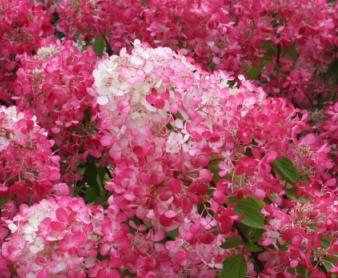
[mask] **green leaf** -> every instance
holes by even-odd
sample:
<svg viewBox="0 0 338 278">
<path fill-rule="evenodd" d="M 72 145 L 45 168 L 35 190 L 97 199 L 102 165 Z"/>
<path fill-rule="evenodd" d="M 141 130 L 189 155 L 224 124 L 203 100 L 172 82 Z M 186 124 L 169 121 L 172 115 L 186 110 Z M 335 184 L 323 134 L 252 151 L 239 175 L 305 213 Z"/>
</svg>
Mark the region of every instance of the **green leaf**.
<svg viewBox="0 0 338 278">
<path fill-rule="evenodd" d="M 296 60 L 298 56 L 298 53 L 296 48 L 294 45 L 288 49 L 288 56 L 289 56 L 294 60 Z"/>
<path fill-rule="evenodd" d="M 89 157 L 87 161 L 83 176 L 84 182 L 89 186 L 86 190 L 84 195 L 85 199 L 88 203 L 97 203 L 105 205 L 108 197 L 108 192 L 104 188 L 104 184 L 106 176 L 106 173 L 104 169 L 98 165 L 93 157 Z"/>
<path fill-rule="evenodd" d="M 100 193 L 97 187 L 90 187 L 86 190 L 85 195 L 85 199 L 88 203 L 92 203 L 96 201 L 100 195 Z"/>
<path fill-rule="evenodd" d="M 89 158 L 88 161 L 88 163 L 85 169 L 84 176 L 85 181 L 91 186 L 98 187 L 100 187 L 99 188 L 103 186 L 105 176 L 105 172 L 103 168 L 102 168 L 96 164 L 94 159 L 93 158 Z"/>
<path fill-rule="evenodd" d="M 253 65 L 251 64 L 246 66 L 246 77 L 249 79 L 253 80 L 257 79 L 266 65 L 270 63 L 273 57 L 276 56 L 276 46 L 270 41 L 264 41 L 261 46 L 264 51 L 264 57 L 263 57 L 258 61 L 260 62 Z"/>
<path fill-rule="evenodd" d="M 245 236 L 248 240 L 249 242 L 258 243 L 260 240 L 264 231 L 264 229 L 259 229 L 250 227 L 242 223 L 238 223 L 237 227 L 240 229 L 240 230 Z"/>
<path fill-rule="evenodd" d="M 241 214 L 244 218 L 241 222 L 241 223 L 253 228 L 262 229 L 264 229 L 264 216 L 260 213 L 261 210 L 264 206 L 264 202 L 260 201 L 255 198 L 251 197 L 248 198 L 244 199 L 243 199 L 238 202 L 236 207 L 235 210 L 236 213 Z"/>
<path fill-rule="evenodd" d="M 334 268 L 338 260 L 338 256 L 326 256 L 326 257 L 321 260 L 321 261 L 323 265 L 326 270 L 327 271 L 328 271 L 333 268 Z"/>
<path fill-rule="evenodd" d="M 171 231 L 167 232 L 167 236 L 170 238 L 174 240 L 178 236 L 179 232 L 178 228 L 175 229 Z"/>
<path fill-rule="evenodd" d="M 214 181 L 218 182 L 221 178 L 219 175 L 219 173 L 220 169 L 218 165 L 219 163 L 222 159 L 214 159 L 210 161 L 208 165 L 208 168 L 213 175 L 213 177 Z"/>
<path fill-rule="evenodd" d="M 166 126 L 166 127 L 169 131 L 173 131 L 174 129 L 172 125 L 168 123 Z"/>
<path fill-rule="evenodd" d="M 262 48 L 265 52 L 265 58 L 271 58 L 275 56 L 276 56 L 276 51 L 277 53 L 276 46 L 276 45 L 272 43 L 274 42 L 269 41 L 265 41 L 264 43 L 263 41 Z"/>
<path fill-rule="evenodd" d="M 249 68 L 246 72 L 246 75 L 248 79 L 252 80 L 257 79 L 257 77 L 261 74 L 262 68 L 263 67 L 253 67 Z"/>
<path fill-rule="evenodd" d="M 308 273 L 307 269 L 300 265 L 301 266 L 298 266 L 295 270 L 293 274 L 297 274 L 302 276 L 303 277 L 308 277 Z"/>
<path fill-rule="evenodd" d="M 228 204 L 234 204 L 238 203 L 241 199 L 238 198 L 234 196 L 230 196 L 229 198 L 228 196 Z"/>
<path fill-rule="evenodd" d="M 216 68 L 216 64 L 215 64 L 212 62 L 211 61 L 208 65 L 211 70 L 214 71 Z"/>
<path fill-rule="evenodd" d="M 328 67 L 327 71 L 324 77 L 324 78 L 328 79 L 330 77 L 336 77 L 334 78 L 338 79 L 338 58 L 335 58 Z"/>
<path fill-rule="evenodd" d="M 245 260 L 243 256 L 239 254 L 230 257 L 223 262 L 223 266 L 222 270 L 218 276 L 218 278 L 244 278 L 247 272 L 247 266 Z"/>
<path fill-rule="evenodd" d="M 8 199 L 4 197 L 0 197 L 0 209 L 8 200 Z"/>
<path fill-rule="evenodd" d="M 329 237 L 327 237 L 323 236 L 320 240 L 322 245 L 324 248 L 324 249 L 328 249 L 330 247 L 331 241 Z"/>
<path fill-rule="evenodd" d="M 298 181 L 299 181 L 300 177 L 295 166 L 294 166 L 293 162 L 286 157 L 281 157 L 283 158 L 276 159 L 272 164 L 273 169 L 280 177 L 282 179 L 293 184 L 294 183 Z"/>
<path fill-rule="evenodd" d="M 64 33 L 57 31 L 55 33 L 56 38 L 61 40 L 62 39 L 66 36 Z"/>
<path fill-rule="evenodd" d="M 296 189 L 294 188 L 287 188 L 286 190 L 286 194 L 289 199 L 293 199 L 293 200 L 297 199 L 296 193 Z"/>
<path fill-rule="evenodd" d="M 96 37 L 92 45 L 93 45 L 93 48 L 95 52 L 98 56 L 102 56 L 104 52 L 106 45 L 106 44 L 105 40 L 103 36 L 99 36 L 97 37 Z"/>
<path fill-rule="evenodd" d="M 226 242 L 225 242 L 220 246 L 224 249 L 227 249 L 237 247 L 243 243 L 241 238 L 238 236 L 234 236 L 236 237 L 231 237 L 227 238 Z"/>
<path fill-rule="evenodd" d="M 246 249 L 249 251 L 254 253 L 263 251 L 263 248 L 251 242 L 249 242 L 245 244 Z"/>
</svg>

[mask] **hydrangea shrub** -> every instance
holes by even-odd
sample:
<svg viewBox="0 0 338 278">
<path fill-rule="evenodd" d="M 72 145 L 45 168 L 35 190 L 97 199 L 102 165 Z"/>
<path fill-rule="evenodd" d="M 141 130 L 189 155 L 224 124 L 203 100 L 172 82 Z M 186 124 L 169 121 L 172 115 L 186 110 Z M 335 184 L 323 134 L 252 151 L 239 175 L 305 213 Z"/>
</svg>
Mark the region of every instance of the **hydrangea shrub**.
<svg viewBox="0 0 338 278">
<path fill-rule="evenodd" d="M 338 172 L 337 39 L 337 2 L 324 0 L 298 1 L 235 0 L 227 1 L 157 1 L 60 0 L 46 1 L 22 0 L 0 1 L 0 277 L 41 278 L 56 277 L 81 278 L 89 277 L 108 278 L 131 277 L 149 278 L 164 277 L 276 278 L 309 277 L 315 278 L 338 277 L 338 205 L 337 176 Z"/>
</svg>

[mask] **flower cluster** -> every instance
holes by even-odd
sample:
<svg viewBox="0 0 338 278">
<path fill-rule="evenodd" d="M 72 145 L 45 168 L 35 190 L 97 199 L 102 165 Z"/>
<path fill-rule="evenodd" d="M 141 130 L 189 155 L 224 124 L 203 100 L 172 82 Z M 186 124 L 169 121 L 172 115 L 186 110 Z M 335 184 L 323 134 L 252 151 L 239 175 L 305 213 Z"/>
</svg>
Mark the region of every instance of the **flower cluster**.
<svg viewBox="0 0 338 278">
<path fill-rule="evenodd" d="M 28 53 L 33 53 L 40 45 L 43 39 L 47 38 L 54 34 L 51 22 L 52 15 L 45 11 L 42 5 L 30 0 L 12 0 L 14 1 L 1 0 L 0 3 L 0 66 L 0 96 L 2 101 L 6 102 L 10 102 L 11 85 L 15 78 L 15 74 L 18 64 L 16 57 L 17 54 Z"/>
<path fill-rule="evenodd" d="M 89 148 L 84 150 L 84 144 L 94 131 L 94 126 L 91 122 L 90 115 L 95 114 L 95 96 L 89 93 L 93 83 L 92 70 L 96 62 L 96 56 L 91 48 L 83 52 L 71 41 L 65 41 L 48 44 L 38 49 L 36 55 L 32 56 L 28 55 L 21 55 L 20 60 L 21 66 L 16 73 L 18 77 L 14 85 L 14 98 L 19 109 L 25 111 L 29 111 L 35 115 L 39 124 L 46 129 L 55 142 L 59 149 L 59 153 L 66 171 L 70 175 L 77 163 L 89 152 Z"/>
<path fill-rule="evenodd" d="M 50 195 L 67 195 L 69 191 L 67 184 L 57 183 L 60 179 L 59 157 L 53 154 L 52 149 L 54 142 L 47 138 L 47 132 L 36 124 L 36 117 L 28 113 L 18 112 L 15 106 L 7 107 L 0 106 L 0 197 L 1 203 L 0 212 L 0 244 L 8 236 L 8 229 L 5 221 L 14 217 L 17 212 L 17 208 L 19 204 L 24 203 L 32 204 Z M 11 277 L 7 267 L 7 263 L 1 251 L 0 262 L 0 269 L 1 277 Z"/>
<path fill-rule="evenodd" d="M 320 135 L 327 143 L 331 145 L 332 149 L 332 154 L 333 160 L 335 163 L 335 167 L 334 172 L 335 170 L 336 175 L 338 175 L 338 102 L 335 103 L 327 106 L 324 112 L 325 116 L 324 120 L 319 127 Z"/>
<path fill-rule="evenodd" d="M 182 56 L 178 55 L 168 48 L 150 48 L 135 41 L 134 50 L 129 55 L 124 48 L 118 56 L 114 55 L 100 63 L 94 72 L 97 101 L 100 106 L 100 141 L 103 147 L 110 147 L 109 156 L 115 168 L 112 180 L 106 184 L 106 189 L 114 194 L 109 200 L 109 210 L 116 213 L 115 219 L 129 222 L 130 227 L 136 230 L 136 235 L 131 235 L 128 241 L 145 244 L 145 239 L 152 259 L 162 257 L 154 253 L 161 243 L 154 243 L 168 237 L 174 230 L 178 233 L 174 240 L 166 243 L 177 247 L 185 241 L 189 251 L 182 253 L 185 263 L 179 267 L 169 266 L 174 278 L 188 271 L 198 277 L 208 277 L 208 269 L 221 267 L 221 262 L 227 255 L 221 247 L 222 242 L 234 234 L 233 225 L 239 217 L 233 204 L 223 207 L 230 197 L 241 198 L 252 196 L 262 200 L 270 200 L 277 204 L 279 209 L 289 189 L 288 185 L 272 173 L 272 163 L 278 158 L 286 156 L 293 160 L 302 180 L 295 187 L 299 194 L 306 190 L 318 191 L 325 190 L 336 183 L 330 174 L 333 164 L 328 157 L 330 148 L 312 133 L 301 137 L 302 132 L 310 131 L 306 123 L 307 115 L 302 114 L 281 98 L 267 98 L 263 91 L 241 77 L 241 84 L 232 87 L 228 86 L 229 78 L 224 72 L 209 73 L 190 63 Z M 133 251 L 133 255 L 138 257 L 128 269 L 141 275 L 153 273 L 160 276 L 162 272 L 161 261 L 154 261 L 151 266 L 137 264 L 146 254 Z M 194 254 L 201 245 L 212 256 L 207 259 Z M 166 258 L 167 264 L 173 259 Z M 130 251 L 137 246 L 129 246 Z"/>
<path fill-rule="evenodd" d="M 30 203 L 37 201 L 49 194 L 54 193 L 57 189 L 54 185 L 60 180 L 59 162 L 59 157 L 53 154 L 51 148 L 55 142 L 48 140 L 47 135 L 45 130 L 36 125 L 36 118 L 27 113 L 17 112 L 16 107 L 0 107 L 0 169 L 1 197 L 8 198 L 22 202 L 22 201 Z"/>
<path fill-rule="evenodd" d="M 41 200 L 42 201 L 30 207 L 23 205 L 20 207 L 20 211 L 12 220 L 8 220 L 7 223 L 10 230 L 10 234 L 2 246 L 1 252 L 3 257 L 7 259 L 14 268 L 18 277 L 86 277 L 86 269 L 92 267 L 95 262 L 96 254 L 97 237 L 95 234 L 91 219 L 91 209 L 87 207 L 83 200 L 79 198 L 65 197 L 58 197 Z"/>
<path fill-rule="evenodd" d="M 140 1 L 124 0 L 0 0 L 0 277 L 45 278 L 190 277 L 194 278 L 235 277 L 303 277 L 324 278 L 338 276 L 338 179 L 338 161 L 337 42 L 338 5 L 335 1 L 317 0 L 229 0 L 144 0 Z"/>
<path fill-rule="evenodd" d="M 325 194 L 311 196 L 308 200 L 301 202 L 296 202 L 292 201 L 287 204 L 287 209 L 283 210 L 273 205 L 266 206 L 264 213 L 268 216 L 269 222 L 266 232 L 262 235 L 262 245 L 266 249 L 259 256 L 266 265 L 261 277 L 274 277 L 282 274 L 286 268 L 292 269 L 295 275 L 300 268 L 305 270 L 305 276 L 310 274 L 315 277 L 327 277 L 321 271 L 314 267 L 313 263 L 324 265 L 337 254 L 338 249 L 337 234 L 338 221 L 336 216 L 338 209 L 337 191 L 335 190 Z M 287 247 L 280 251 L 281 246 Z"/>
<path fill-rule="evenodd" d="M 325 112 L 326 116 L 326 120 L 324 122 L 322 127 L 321 128 L 321 136 L 326 139 L 329 143 L 334 145 L 338 148 L 338 102 L 337 102 L 332 105 L 328 106 Z"/>
<path fill-rule="evenodd" d="M 337 40 L 335 35 L 337 20 L 337 4 L 329 4 L 324 0 L 278 1 L 254 0 L 234 1 L 158 1 L 93 1 L 87 0 L 77 1 L 70 0 L 57 3 L 54 7 L 60 17 L 57 28 L 72 38 L 90 39 L 103 35 L 109 44 L 112 51 L 117 52 L 123 47 L 129 46 L 136 37 L 155 46 L 168 46 L 194 58 L 208 68 L 224 69 L 237 74 L 241 73 L 255 79 L 266 88 L 269 93 L 286 96 L 302 107 L 314 104 L 318 96 L 325 96 L 330 83 L 322 84 L 321 76 L 326 73 L 328 65 L 333 61 Z"/>
</svg>

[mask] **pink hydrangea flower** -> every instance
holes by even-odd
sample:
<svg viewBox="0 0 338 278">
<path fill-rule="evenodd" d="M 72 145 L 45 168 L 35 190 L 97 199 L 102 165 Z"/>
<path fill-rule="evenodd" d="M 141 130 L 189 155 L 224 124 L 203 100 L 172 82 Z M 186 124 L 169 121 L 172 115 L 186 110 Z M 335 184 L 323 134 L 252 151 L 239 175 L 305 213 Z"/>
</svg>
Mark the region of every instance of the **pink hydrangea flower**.
<svg viewBox="0 0 338 278">
<path fill-rule="evenodd" d="M 55 184 L 60 180 L 59 157 L 53 154 L 52 149 L 54 142 L 47 138 L 47 132 L 36 124 L 36 118 L 27 113 L 17 111 L 16 107 L 13 106 L 8 108 L 0 107 L 0 167 L 1 197 L 10 198 L 19 202 L 35 202 L 48 195 L 56 192 L 64 186 Z"/>
<path fill-rule="evenodd" d="M 97 251 L 96 250 L 98 237 L 96 236 L 92 222 L 92 216 L 91 209 L 85 205 L 84 201 L 80 198 L 62 197 L 45 199 L 30 207 L 24 205 L 20 207 L 19 213 L 11 220 L 7 221 L 8 227 L 10 234 L 2 245 L 2 255 L 7 260 L 8 264 L 14 268 L 18 277 L 47 277 L 56 276 L 79 277 L 86 277 L 86 269 L 92 267 L 96 260 Z"/>
<path fill-rule="evenodd" d="M 39 125 L 45 128 L 54 140 L 64 163 L 63 167 L 67 173 L 63 180 L 72 182 L 78 178 L 74 172 L 76 171 L 76 165 L 80 160 L 85 160 L 90 151 L 90 139 L 95 131 L 94 119 L 90 116 L 95 114 L 95 96 L 88 90 L 92 87 L 93 81 L 92 72 L 97 58 L 91 47 L 82 52 L 72 41 L 67 41 L 63 42 L 49 43 L 38 49 L 35 56 L 23 55 L 20 57 L 21 65 L 17 72 L 18 77 L 15 83 L 15 97 L 18 109 L 31 111 L 37 118 Z M 94 148 L 93 154 L 97 155 L 97 150 Z"/>
</svg>

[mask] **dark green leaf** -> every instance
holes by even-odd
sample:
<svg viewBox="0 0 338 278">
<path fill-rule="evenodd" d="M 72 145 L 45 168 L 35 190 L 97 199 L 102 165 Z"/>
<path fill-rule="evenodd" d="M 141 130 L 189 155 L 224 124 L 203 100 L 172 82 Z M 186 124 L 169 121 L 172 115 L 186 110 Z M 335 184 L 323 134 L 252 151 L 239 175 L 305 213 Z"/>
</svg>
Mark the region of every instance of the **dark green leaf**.
<svg viewBox="0 0 338 278">
<path fill-rule="evenodd" d="M 89 203 L 91 203 L 96 202 L 96 201 L 100 195 L 100 193 L 98 189 L 99 188 L 93 187 L 91 187 L 87 189 L 85 193 L 85 200 Z"/>
<path fill-rule="evenodd" d="M 322 246 L 326 249 L 328 249 L 330 247 L 331 241 L 329 237 L 325 237 L 325 236 L 320 239 Z"/>
<path fill-rule="evenodd" d="M 324 77 L 325 78 L 333 77 L 337 79 L 338 79 L 338 58 L 335 58 L 328 67 L 327 71 Z"/>
<path fill-rule="evenodd" d="M 289 48 L 288 51 L 288 57 L 289 55 L 292 59 L 296 60 L 298 56 L 298 54 L 297 50 L 295 46 L 293 46 Z"/>
<path fill-rule="evenodd" d="M 290 188 L 286 189 L 286 194 L 289 199 L 297 199 L 296 193 L 296 189 L 294 188 Z"/>
<path fill-rule="evenodd" d="M 223 262 L 223 266 L 222 270 L 218 276 L 220 278 L 244 278 L 247 272 L 247 266 L 245 260 L 242 255 L 238 254 L 230 257 Z"/>
<path fill-rule="evenodd" d="M 251 252 L 256 253 L 254 252 L 259 252 L 263 251 L 262 247 L 259 246 L 251 242 L 249 242 L 245 244 L 246 249 Z"/>
<path fill-rule="evenodd" d="M 300 265 L 301 266 L 299 266 L 295 269 L 295 273 L 294 274 L 302 275 L 302 277 L 308 277 L 308 273 L 307 269 Z"/>
<path fill-rule="evenodd" d="M 282 179 L 288 182 L 293 183 L 297 182 L 300 178 L 296 168 L 291 160 L 290 161 L 287 157 L 284 157 L 277 159 L 272 163 L 273 169 L 280 177 Z"/>
<path fill-rule="evenodd" d="M 8 200 L 8 199 L 4 197 L 0 197 L 0 207 L 4 206 L 2 205 L 5 204 Z"/>
<path fill-rule="evenodd" d="M 166 127 L 169 131 L 173 131 L 174 129 L 172 125 L 168 123 L 166 126 Z"/>
<path fill-rule="evenodd" d="M 65 34 L 61 32 L 57 31 L 55 33 L 56 38 L 61 39 L 63 39 L 65 36 Z"/>
<path fill-rule="evenodd" d="M 246 72 L 246 75 L 248 79 L 252 80 L 257 79 L 257 77 L 261 74 L 262 68 L 263 67 L 253 67 L 249 68 Z"/>
<path fill-rule="evenodd" d="M 265 52 L 265 58 L 268 59 L 266 58 L 271 58 L 275 56 L 276 56 L 276 51 L 277 53 L 276 46 L 270 41 L 266 41 L 262 44 L 262 48 Z"/>
<path fill-rule="evenodd" d="M 259 229 L 250 227 L 242 223 L 238 223 L 237 227 L 240 229 L 240 230 L 245 236 L 249 241 L 254 243 L 259 242 L 260 239 L 264 231 L 264 229 Z"/>
<path fill-rule="evenodd" d="M 249 232 L 249 237 L 250 237 L 258 241 L 261 238 L 264 231 L 263 229 L 250 228 L 252 229 Z"/>
<path fill-rule="evenodd" d="M 222 248 L 227 249 L 236 247 L 242 244 L 242 239 L 238 236 L 234 236 L 236 237 L 231 237 L 227 238 L 226 242 L 224 242 L 221 246 Z"/>
<path fill-rule="evenodd" d="M 98 56 L 102 56 L 103 55 L 106 44 L 105 40 L 103 36 L 99 36 L 97 37 L 96 37 L 93 43 L 93 48 L 95 52 Z"/>
<path fill-rule="evenodd" d="M 208 65 L 211 70 L 214 71 L 216 68 L 216 64 L 215 64 L 212 62 L 211 61 Z"/>
<path fill-rule="evenodd" d="M 264 206 L 264 202 L 258 200 L 255 198 L 251 197 L 249 198 L 243 199 L 238 202 L 236 207 L 235 210 L 238 214 L 242 215 L 245 218 L 240 222 L 250 227 L 260 229 L 264 229 L 264 218 L 260 211 Z"/>
<path fill-rule="evenodd" d="M 167 232 L 167 236 L 174 240 L 175 238 L 176 240 L 176 236 L 177 237 L 179 233 L 178 228 L 175 229 L 171 231 Z"/>
<path fill-rule="evenodd" d="M 338 261 L 338 256 L 328 256 L 324 258 L 321 261 L 323 265 L 326 270 L 327 271 L 328 271 L 333 268 L 334 268 L 336 264 Z"/>
<path fill-rule="evenodd" d="M 230 196 L 229 198 L 228 196 L 228 203 L 230 204 L 234 204 L 238 203 L 241 199 L 238 198 L 234 196 Z"/>
<path fill-rule="evenodd" d="M 99 203 L 103 205 L 105 204 L 108 197 L 108 192 L 104 189 L 104 185 L 106 173 L 104 169 L 98 165 L 93 157 L 89 157 L 86 164 L 83 176 L 83 179 L 85 183 L 88 187 L 85 192 L 85 200 L 89 203 L 96 202 L 94 203 Z"/>
<path fill-rule="evenodd" d="M 94 162 L 90 161 L 87 165 L 85 169 L 84 175 L 84 179 L 90 186 L 94 187 L 98 187 L 99 185 L 97 178 L 97 170 L 96 166 Z"/>
</svg>

